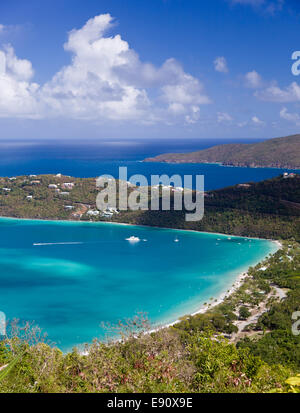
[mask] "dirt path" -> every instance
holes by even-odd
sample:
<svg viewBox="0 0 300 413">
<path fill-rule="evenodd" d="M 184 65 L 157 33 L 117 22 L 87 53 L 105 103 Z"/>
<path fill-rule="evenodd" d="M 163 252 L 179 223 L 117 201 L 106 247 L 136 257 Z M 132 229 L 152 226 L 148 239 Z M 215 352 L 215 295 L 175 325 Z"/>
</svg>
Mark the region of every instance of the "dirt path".
<svg viewBox="0 0 300 413">
<path fill-rule="evenodd" d="M 259 333 L 252 330 L 248 331 L 243 331 L 245 327 L 251 324 L 256 324 L 260 316 L 267 311 L 267 304 L 268 300 L 272 297 L 276 297 L 280 301 L 286 297 L 286 292 L 282 289 L 277 286 L 272 285 L 272 291 L 265 297 L 264 301 L 259 304 L 251 313 L 247 320 L 239 320 L 234 323 L 239 331 L 233 334 L 230 340 L 232 342 L 236 342 L 242 338 L 248 336 L 252 336 Z"/>
</svg>

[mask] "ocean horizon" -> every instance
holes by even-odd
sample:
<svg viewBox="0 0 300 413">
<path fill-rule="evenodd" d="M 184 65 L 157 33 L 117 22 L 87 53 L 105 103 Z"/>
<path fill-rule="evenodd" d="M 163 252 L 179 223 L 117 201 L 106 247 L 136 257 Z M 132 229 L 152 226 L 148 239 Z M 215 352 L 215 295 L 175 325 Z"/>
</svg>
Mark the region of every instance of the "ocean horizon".
<svg viewBox="0 0 300 413">
<path fill-rule="evenodd" d="M 0 142 L 0 147 L 2 156 L 0 160 L 0 176 L 18 176 L 34 174 L 54 174 L 61 173 L 65 175 L 83 178 L 90 177 L 98 177 L 102 175 L 111 175 L 117 179 L 119 175 L 119 167 L 127 167 L 128 179 L 135 174 L 141 174 L 145 176 L 150 184 L 152 175 L 159 175 L 166 174 L 170 176 L 177 174 L 183 179 L 185 174 L 193 176 L 193 183 L 191 187 L 195 187 L 195 175 L 204 175 L 204 184 L 205 190 L 211 190 L 246 182 L 257 182 L 281 175 L 287 169 L 275 168 L 256 168 L 224 166 L 219 164 L 186 164 L 148 163 L 140 162 L 145 158 L 168 152 L 185 152 L 203 149 L 218 144 L 237 142 L 234 140 L 179 140 L 164 139 L 151 141 L 131 140 L 103 142 L 61 141 L 47 141 L 43 142 L 31 141 Z M 260 140 L 249 140 L 244 143 L 253 143 Z M 300 172 L 296 170 L 289 170 L 293 172 Z"/>
</svg>

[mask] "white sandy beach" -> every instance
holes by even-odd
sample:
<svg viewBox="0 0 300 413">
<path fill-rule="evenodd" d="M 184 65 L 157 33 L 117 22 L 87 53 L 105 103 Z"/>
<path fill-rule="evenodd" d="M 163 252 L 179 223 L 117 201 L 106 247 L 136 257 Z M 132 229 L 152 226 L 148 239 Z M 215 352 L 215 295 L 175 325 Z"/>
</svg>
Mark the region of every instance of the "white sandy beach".
<svg viewBox="0 0 300 413">
<path fill-rule="evenodd" d="M 198 310 L 189 314 L 184 315 L 181 317 L 188 316 L 194 316 L 198 314 L 203 314 L 209 310 L 220 304 L 227 298 L 239 289 L 242 285 L 245 279 L 249 276 L 248 272 L 241 272 L 237 277 L 235 281 L 232 285 L 227 291 L 220 294 L 215 300 L 211 300 L 211 303 L 203 304 L 201 306 Z M 163 328 L 170 327 L 182 321 L 179 319 L 177 319 L 173 322 L 162 325 L 150 330 L 149 333 L 157 331 Z M 273 254 L 282 248 L 282 243 L 278 240 L 270 240 L 278 246 L 277 250 Z M 260 262 L 256 263 L 255 265 L 262 263 Z M 224 233 L 219 235 L 225 235 Z"/>
</svg>

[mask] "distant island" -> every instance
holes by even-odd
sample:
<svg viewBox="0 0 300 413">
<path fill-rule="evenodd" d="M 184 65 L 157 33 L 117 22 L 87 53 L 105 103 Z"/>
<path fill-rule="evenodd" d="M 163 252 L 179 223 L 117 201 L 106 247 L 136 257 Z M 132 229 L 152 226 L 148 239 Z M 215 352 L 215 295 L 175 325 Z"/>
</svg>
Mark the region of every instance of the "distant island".
<svg viewBox="0 0 300 413">
<path fill-rule="evenodd" d="M 296 169 L 300 169 L 300 134 L 271 139 L 259 143 L 249 144 L 227 144 L 217 145 L 210 148 L 198 151 L 186 153 L 172 153 L 162 154 L 155 157 L 145 159 L 144 162 L 190 163 L 219 163 L 230 166 L 251 167 L 270 167 Z"/>
</svg>

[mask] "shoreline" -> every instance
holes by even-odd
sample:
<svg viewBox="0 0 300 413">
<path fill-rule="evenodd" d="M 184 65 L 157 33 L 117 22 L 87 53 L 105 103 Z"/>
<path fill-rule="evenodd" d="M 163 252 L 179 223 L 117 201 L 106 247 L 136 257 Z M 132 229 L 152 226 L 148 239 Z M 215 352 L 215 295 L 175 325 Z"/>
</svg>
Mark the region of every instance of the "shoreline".
<svg viewBox="0 0 300 413">
<path fill-rule="evenodd" d="M 109 224 L 122 225 L 132 227 L 154 228 L 156 229 L 178 231 L 192 233 L 190 232 L 201 234 L 217 235 L 227 237 L 244 238 L 256 240 L 269 241 L 276 245 L 276 250 L 270 253 L 263 258 L 249 266 L 246 271 L 238 273 L 230 287 L 225 291 L 220 293 L 212 303 L 202 304 L 200 305 L 199 309 L 190 313 L 185 313 L 174 321 L 160 324 L 156 327 L 152 328 L 144 334 L 156 332 L 162 329 L 171 327 L 181 322 L 183 317 L 192 317 L 198 314 L 203 314 L 222 303 L 225 299 L 229 297 L 241 287 L 245 279 L 249 276 L 248 272 L 249 268 L 263 262 L 270 254 L 272 255 L 282 248 L 282 242 L 278 240 L 264 238 L 252 237 L 220 233 L 181 229 L 165 227 L 150 226 L 116 222 L 98 221 L 99 222 L 89 221 L 65 220 L 58 220 L 60 219 L 53 220 L 37 218 L 20 218 L 0 216 L 0 221 L 3 219 L 19 221 L 26 221 L 47 222 L 54 223 L 85 224 Z"/>
<path fill-rule="evenodd" d="M 183 321 L 179 318 L 190 317 L 192 317 L 198 314 L 203 314 L 217 306 L 223 302 L 227 298 L 228 298 L 242 286 L 245 279 L 249 276 L 248 271 L 252 265 L 250 265 L 247 271 L 244 271 L 238 274 L 236 278 L 230 288 L 224 292 L 220 293 L 216 299 L 212 304 L 206 303 L 208 304 L 202 304 L 199 309 L 191 313 L 187 313 L 174 321 L 159 326 L 154 328 L 146 333 L 151 333 L 156 332 L 164 328 L 168 328 L 173 326 Z M 270 255 L 274 255 L 278 250 L 282 248 L 282 243 L 278 240 L 269 240 L 276 244 L 278 248 Z M 266 259 L 270 254 L 268 254 L 265 258 L 257 262 L 255 265 L 257 265 Z M 260 239 L 259 237 L 255 239 Z"/>
<path fill-rule="evenodd" d="M 179 162 L 173 161 L 175 162 L 169 161 L 150 161 L 142 160 L 137 162 L 160 164 L 158 163 L 165 164 L 178 165 L 182 164 L 189 165 L 195 164 L 193 165 L 217 165 L 222 167 L 239 168 L 260 169 L 275 169 L 293 171 L 300 171 L 300 167 L 287 167 L 265 166 L 258 166 L 260 165 L 254 166 L 242 165 L 224 164 L 221 162 Z"/>
<path fill-rule="evenodd" d="M 94 224 L 98 225 L 99 224 L 110 224 L 128 226 L 132 227 L 153 228 L 164 230 L 169 230 L 185 232 L 191 233 L 206 234 L 212 234 L 229 237 L 244 238 L 256 240 L 263 240 L 272 242 L 276 243 L 280 246 L 282 246 L 281 241 L 267 238 L 263 238 L 233 234 L 222 233 L 214 232 L 200 231 L 189 229 L 175 228 L 169 227 L 165 227 L 150 225 L 133 224 L 120 222 L 110 221 L 94 221 L 72 220 L 51 219 L 43 218 L 24 218 L 16 217 L 0 216 L 0 221 L 3 219 L 13 220 L 42 222 L 57 223 L 83 224 L 90 224 L 88 225 Z"/>
</svg>

